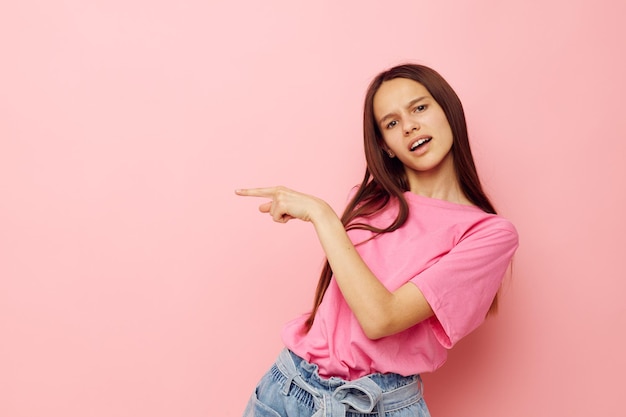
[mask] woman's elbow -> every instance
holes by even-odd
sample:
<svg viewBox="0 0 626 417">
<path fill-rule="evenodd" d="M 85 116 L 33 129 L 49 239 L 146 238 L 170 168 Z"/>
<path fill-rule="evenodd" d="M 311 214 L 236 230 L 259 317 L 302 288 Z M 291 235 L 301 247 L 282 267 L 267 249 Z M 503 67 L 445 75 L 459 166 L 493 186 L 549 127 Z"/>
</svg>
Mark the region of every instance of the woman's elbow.
<svg viewBox="0 0 626 417">
<path fill-rule="evenodd" d="M 391 324 L 387 321 L 381 320 L 368 320 L 367 322 L 361 323 L 361 327 L 366 337 L 371 340 L 377 340 L 395 333 L 392 328 Z"/>
</svg>

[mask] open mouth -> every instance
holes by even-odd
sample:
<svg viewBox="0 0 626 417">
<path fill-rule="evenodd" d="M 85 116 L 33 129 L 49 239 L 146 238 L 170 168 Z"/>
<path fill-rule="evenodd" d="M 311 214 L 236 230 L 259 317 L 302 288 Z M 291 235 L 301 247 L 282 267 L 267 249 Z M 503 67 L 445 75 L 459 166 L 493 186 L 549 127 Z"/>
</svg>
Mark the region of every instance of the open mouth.
<svg viewBox="0 0 626 417">
<path fill-rule="evenodd" d="M 410 147 L 410 151 L 412 152 L 414 151 L 425 144 L 431 141 L 432 139 L 432 137 L 425 137 L 427 138 L 422 138 L 412 143 Z"/>
</svg>

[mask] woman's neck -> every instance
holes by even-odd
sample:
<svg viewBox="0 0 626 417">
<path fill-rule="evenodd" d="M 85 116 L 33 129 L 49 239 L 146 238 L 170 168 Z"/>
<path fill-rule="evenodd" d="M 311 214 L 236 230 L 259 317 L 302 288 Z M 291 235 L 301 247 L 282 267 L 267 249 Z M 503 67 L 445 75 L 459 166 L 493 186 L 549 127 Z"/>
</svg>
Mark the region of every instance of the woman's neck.
<svg viewBox="0 0 626 417">
<path fill-rule="evenodd" d="M 411 192 L 418 195 L 465 205 L 474 205 L 465 195 L 462 190 L 456 175 L 451 157 L 443 162 L 437 167 L 428 171 L 422 172 L 411 171 L 407 173 Z"/>
</svg>

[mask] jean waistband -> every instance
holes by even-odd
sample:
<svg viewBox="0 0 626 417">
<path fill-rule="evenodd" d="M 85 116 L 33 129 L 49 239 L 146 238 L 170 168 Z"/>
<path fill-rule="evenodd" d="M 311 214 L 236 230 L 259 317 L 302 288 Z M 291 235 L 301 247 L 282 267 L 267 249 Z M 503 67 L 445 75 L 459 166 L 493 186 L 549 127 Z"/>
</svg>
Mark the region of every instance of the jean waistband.
<svg viewBox="0 0 626 417">
<path fill-rule="evenodd" d="M 292 383 L 312 395 L 317 410 L 312 417 L 345 417 L 347 411 L 362 413 L 372 413 L 376 407 L 379 417 L 384 417 L 386 409 L 392 410 L 400 404 L 405 405 L 419 401 L 422 397 L 422 386 L 420 378 L 398 388 L 385 392 L 370 378 L 366 376 L 353 381 L 347 381 L 330 392 L 317 389 L 306 381 L 297 369 L 291 354 L 288 349 L 283 349 L 276 362 L 276 367 L 287 380 L 283 389 L 283 394 L 287 395 Z"/>
</svg>

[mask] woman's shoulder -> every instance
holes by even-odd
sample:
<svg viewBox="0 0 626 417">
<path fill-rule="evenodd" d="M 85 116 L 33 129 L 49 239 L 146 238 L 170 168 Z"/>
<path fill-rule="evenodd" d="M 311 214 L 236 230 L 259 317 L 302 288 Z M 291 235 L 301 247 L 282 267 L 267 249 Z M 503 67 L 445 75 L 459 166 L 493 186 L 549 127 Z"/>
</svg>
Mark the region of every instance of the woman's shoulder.
<svg viewBox="0 0 626 417">
<path fill-rule="evenodd" d="M 427 223 L 446 228 L 448 226 L 456 230 L 461 235 L 481 235 L 497 233 L 509 234 L 516 238 L 518 234 L 514 224 L 508 219 L 501 215 L 489 213 L 474 205 L 468 204 L 463 204 L 421 196 L 411 193 L 405 195 L 410 206 L 410 217 L 415 221 L 419 223 Z"/>
<path fill-rule="evenodd" d="M 516 248 L 519 244 L 519 235 L 517 229 L 511 221 L 501 215 L 486 213 L 484 215 L 468 227 L 464 235 L 463 240 L 472 241 L 476 242 L 481 246 L 486 245 L 499 248 L 498 250 L 506 251 L 510 248 Z"/>
</svg>

